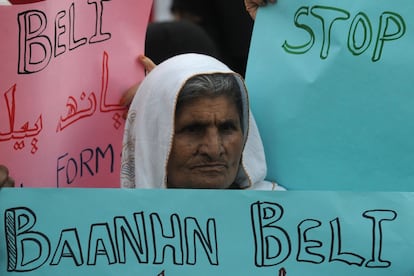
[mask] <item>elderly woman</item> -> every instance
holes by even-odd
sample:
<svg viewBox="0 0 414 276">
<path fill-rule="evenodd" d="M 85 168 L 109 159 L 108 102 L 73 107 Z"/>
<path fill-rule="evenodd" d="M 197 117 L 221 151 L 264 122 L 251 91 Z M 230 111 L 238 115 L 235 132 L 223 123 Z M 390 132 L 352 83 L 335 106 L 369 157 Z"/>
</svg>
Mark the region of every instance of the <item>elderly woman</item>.
<svg viewBox="0 0 414 276">
<path fill-rule="evenodd" d="M 121 174 L 121 187 L 138 188 L 200 188 L 223 189 L 261 189 L 270 190 L 281 189 L 276 184 L 265 181 L 266 165 L 262 142 L 253 118 L 249 110 L 247 91 L 241 76 L 235 73 L 217 59 L 202 54 L 182 54 L 169 59 L 154 68 L 142 82 L 130 106 L 126 124 L 123 146 Z"/>
</svg>

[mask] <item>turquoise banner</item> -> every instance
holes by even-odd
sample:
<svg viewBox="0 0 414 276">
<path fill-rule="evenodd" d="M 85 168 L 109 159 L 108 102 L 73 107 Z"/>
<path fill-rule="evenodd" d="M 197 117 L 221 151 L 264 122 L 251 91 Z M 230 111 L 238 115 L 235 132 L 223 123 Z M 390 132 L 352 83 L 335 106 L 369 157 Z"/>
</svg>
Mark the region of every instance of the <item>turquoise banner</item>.
<svg viewBox="0 0 414 276">
<path fill-rule="evenodd" d="M 413 224 L 414 194 L 393 192 L 382 193 L 330 192 L 275 192 L 253 191 L 85 189 L 4 189 L 0 190 L 0 275 L 54 276 L 59 275 L 143 275 L 148 276 L 171 275 L 224 275 L 291 276 L 295 275 L 378 276 L 408 276 L 414 273 L 414 255 Z"/>
<path fill-rule="evenodd" d="M 414 2 L 407 0 L 344 1 L 334 0 L 278 0 L 277 5 L 269 5 L 260 9 L 256 20 L 247 70 L 247 83 L 250 93 L 252 109 L 256 117 L 263 139 L 268 162 L 268 177 L 291 190 L 353 190 L 414 191 L 414 120 L 413 68 L 414 60 Z"/>
</svg>

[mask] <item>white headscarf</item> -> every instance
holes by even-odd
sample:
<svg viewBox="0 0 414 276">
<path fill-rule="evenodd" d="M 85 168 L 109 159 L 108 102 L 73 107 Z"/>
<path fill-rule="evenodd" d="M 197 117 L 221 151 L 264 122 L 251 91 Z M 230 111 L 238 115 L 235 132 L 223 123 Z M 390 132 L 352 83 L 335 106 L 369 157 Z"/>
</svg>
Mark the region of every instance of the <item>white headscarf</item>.
<svg viewBox="0 0 414 276">
<path fill-rule="evenodd" d="M 166 188 L 167 174 L 167 165 L 170 151 L 172 147 L 174 131 L 175 106 L 180 90 L 188 79 L 199 74 L 225 73 L 234 74 L 238 79 L 242 93 L 243 105 L 245 141 L 241 164 L 236 181 L 240 188 L 254 188 L 256 184 L 259 189 L 263 189 L 263 181 L 267 171 L 263 146 L 255 121 L 249 111 L 247 93 L 242 77 L 229 69 L 226 65 L 211 57 L 199 54 L 183 54 L 171 58 L 161 63 L 148 74 L 141 84 L 131 104 L 126 122 L 123 145 L 121 172 L 121 186 L 128 188 Z"/>
</svg>

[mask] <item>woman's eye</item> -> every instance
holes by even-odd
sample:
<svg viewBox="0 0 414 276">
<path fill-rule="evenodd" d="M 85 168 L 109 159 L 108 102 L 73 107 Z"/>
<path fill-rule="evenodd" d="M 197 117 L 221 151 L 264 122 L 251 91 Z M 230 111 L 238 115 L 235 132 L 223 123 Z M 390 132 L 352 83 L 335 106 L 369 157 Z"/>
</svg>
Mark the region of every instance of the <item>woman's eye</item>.
<svg viewBox="0 0 414 276">
<path fill-rule="evenodd" d="M 185 133 L 186 132 L 193 133 L 197 133 L 201 131 L 202 131 L 202 126 L 198 125 L 191 125 L 184 128 Z"/>
<path fill-rule="evenodd" d="M 225 123 L 220 126 L 220 129 L 223 131 L 232 131 L 237 130 L 237 128 L 233 123 L 229 122 L 230 123 Z"/>
</svg>

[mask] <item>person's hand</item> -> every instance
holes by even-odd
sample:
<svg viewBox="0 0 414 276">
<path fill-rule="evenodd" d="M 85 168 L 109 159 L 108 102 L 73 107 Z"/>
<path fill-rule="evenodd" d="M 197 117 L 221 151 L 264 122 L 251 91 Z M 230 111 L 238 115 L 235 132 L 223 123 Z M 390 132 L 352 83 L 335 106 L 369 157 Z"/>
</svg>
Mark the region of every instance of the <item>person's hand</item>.
<svg viewBox="0 0 414 276">
<path fill-rule="evenodd" d="M 120 102 L 120 104 L 126 107 L 129 107 L 140 84 L 140 82 L 138 82 L 127 90 L 122 96 Z M 138 57 L 138 61 L 143 65 L 145 70 L 145 74 L 147 74 L 153 70 L 156 66 L 156 64 L 149 58 L 144 55 L 139 55 Z M 128 110 L 124 112 L 123 117 L 126 118 Z"/>
<path fill-rule="evenodd" d="M 258 8 L 262 6 L 266 6 L 268 2 L 271 3 L 275 3 L 278 1 L 276 0 L 244 0 L 246 9 L 247 11 L 250 15 L 253 20 L 255 20 L 257 11 Z"/>
<path fill-rule="evenodd" d="M 15 183 L 13 179 L 9 176 L 9 171 L 7 167 L 3 165 L 0 165 L 0 188 L 7 187 L 14 187 L 14 183 Z"/>
</svg>

